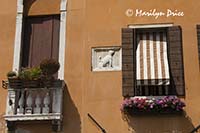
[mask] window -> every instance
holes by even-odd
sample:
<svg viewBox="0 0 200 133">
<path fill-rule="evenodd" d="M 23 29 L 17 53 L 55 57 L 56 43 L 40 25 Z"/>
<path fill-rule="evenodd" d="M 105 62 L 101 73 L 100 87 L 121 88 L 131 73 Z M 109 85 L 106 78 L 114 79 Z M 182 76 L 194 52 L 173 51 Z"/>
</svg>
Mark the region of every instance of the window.
<svg viewBox="0 0 200 133">
<path fill-rule="evenodd" d="M 169 70 L 167 52 L 167 48 L 166 31 L 164 30 L 159 30 L 161 31 L 155 30 L 138 30 L 136 34 L 136 46 L 136 88 L 138 92 L 139 95 L 167 95 L 169 92 L 168 88 L 169 88 L 170 81 L 169 74 Z"/>
<path fill-rule="evenodd" d="M 183 59 L 182 46 L 181 29 L 178 25 L 173 27 L 163 28 L 136 29 L 132 29 L 128 28 L 122 29 L 122 63 L 123 85 L 123 96 L 149 96 L 172 95 L 184 95 L 185 91 L 184 90 L 184 80 Z"/>
<path fill-rule="evenodd" d="M 19 121 L 28 121 L 35 120 L 33 121 L 52 120 L 52 126 L 54 131 L 58 131 L 62 128 L 60 123 L 62 123 L 62 109 L 63 89 L 65 86 L 63 79 L 64 79 L 64 69 L 66 37 L 66 21 L 67 13 L 66 15 L 67 7 L 67 0 L 62 0 L 60 4 L 60 15 L 33 16 L 29 16 L 24 18 L 23 7 L 26 6 L 26 2 L 23 0 L 17 0 L 17 10 L 15 39 L 14 50 L 13 67 L 13 71 L 19 71 L 21 66 L 24 67 L 31 67 L 35 66 L 44 58 L 50 58 L 59 59 L 60 64 L 60 68 L 58 74 L 59 79 L 57 83 L 55 82 L 54 86 L 51 90 L 46 90 L 43 88 L 19 90 L 13 89 L 8 89 L 8 95 L 6 112 L 5 119 L 7 122 L 8 131 L 12 131 L 15 130 L 15 124 Z M 37 108 L 36 101 L 36 96 L 34 91 L 37 91 L 39 95 L 41 93 L 42 100 L 44 100 L 45 95 L 42 95 L 46 92 L 48 98 L 50 93 L 50 100 L 51 102 L 49 107 L 51 113 L 43 113 L 41 112 L 36 115 L 24 114 L 17 113 L 19 110 L 21 104 L 22 110 L 29 106 L 25 105 L 28 97 L 33 91 L 33 101 L 34 107 L 31 105 L 32 108 Z M 39 108 L 45 107 L 43 103 Z M 23 27 L 23 33 L 22 30 L 22 24 L 24 24 Z"/>
</svg>

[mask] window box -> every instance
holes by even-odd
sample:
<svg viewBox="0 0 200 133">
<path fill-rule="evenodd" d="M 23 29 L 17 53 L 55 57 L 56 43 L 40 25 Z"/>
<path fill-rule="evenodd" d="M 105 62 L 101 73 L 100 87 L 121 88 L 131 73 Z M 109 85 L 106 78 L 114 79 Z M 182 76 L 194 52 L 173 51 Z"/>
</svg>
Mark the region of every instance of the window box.
<svg viewBox="0 0 200 133">
<path fill-rule="evenodd" d="M 49 88 L 53 87 L 53 86 L 62 84 L 62 80 L 57 79 L 47 80 L 25 80 L 13 78 L 14 79 L 8 79 L 8 82 L 9 88 L 17 89 L 32 88 L 45 88 L 43 87 Z"/>
<path fill-rule="evenodd" d="M 22 88 L 22 80 L 17 78 L 8 78 L 9 87 L 12 88 L 16 88 L 17 89 Z"/>
<path fill-rule="evenodd" d="M 146 110 L 144 110 L 128 109 L 126 112 L 126 114 L 133 116 L 134 115 L 155 115 L 153 116 L 158 115 L 179 115 L 183 114 L 183 110 L 177 111 L 178 110 L 166 109 L 158 111 Z"/>
<path fill-rule="evenodd" d="M 23 88 L 37 88 L 41 87 L 41 80 L 24 80 L 22 81 L 23 85 Z"/>
<path fill-rule="evenodd" d="M 167 96 L 161 97 L 163 96 L 157 96 L 159 97 L 153 96 L 155 97 L 136 97 L 128 98 L 124 99 L 124 100 L 121 106 L 121 111 L 126 114 L 132 115 L 143 114 L 180 114 L 183 112 L 183 108 L 185 107 L 184 101 L 183 103 L 178 97 L 174 96 Z"/>
</svg>

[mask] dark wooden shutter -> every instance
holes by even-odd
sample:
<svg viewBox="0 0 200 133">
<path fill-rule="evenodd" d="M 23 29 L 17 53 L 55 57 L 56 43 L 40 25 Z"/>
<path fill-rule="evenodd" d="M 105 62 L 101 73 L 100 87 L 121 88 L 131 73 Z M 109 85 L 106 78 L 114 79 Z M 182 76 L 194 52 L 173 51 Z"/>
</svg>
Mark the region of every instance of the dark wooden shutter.
<svg viewBox="0 0 200 133">
<path fill-rule="evenodd" d="M 59 28 L 60 26 L 59 15 L 54 15 L 50 16 L 31 17 L 27 17 L 25 21 L 24 34 L 23 52 L 22 61 L 22 66 L 25 67 L 29 67 L 38 66 L 40 62 L 44 59 L 48 58 L 52 58 L 58 60 L 59 38 Z"/>
<path fill-rule="evenodd" d="M 122 80 L 123 96 L 126 97 L 134 96 L 135 95 L 134 91 L 135 87 L 135 80 L 136 76 L 135 69 L 136 68 L 135 63 L 135 58 L 136 54 L 134 42 L 135 40 L 135 34 L 134 29 L 127 28 L 123 28 L 122 31 Z"/>
<path fill-rule="evenodd" d="M 198 25 L 196 26 L 197 30 L 197 35 L 198 49 L 198 53 L 199 63 L 200 65 L 200 25 Z"/>
<path fill-rule="evenodd" d="M 182 41 L 182 31 L 180 26 L 173 26 L 168 28 L 168 53 L 170 69 L 170 81 L 172 92 L 180 96 L 186 95 L 185 94 L 185 89 L 184 72 L 183 54 Z"/>
</svg>

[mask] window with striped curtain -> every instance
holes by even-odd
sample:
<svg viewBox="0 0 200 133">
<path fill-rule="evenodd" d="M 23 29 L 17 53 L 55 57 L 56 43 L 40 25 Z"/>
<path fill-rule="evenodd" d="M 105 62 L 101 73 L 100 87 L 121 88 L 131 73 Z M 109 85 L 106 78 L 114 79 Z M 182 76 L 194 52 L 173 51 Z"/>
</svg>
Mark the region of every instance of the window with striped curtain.
<svg viewBox="0 0 200 133">
<path fill-rule="evenodd" d="M 139 30 L 137 33 L 136 37 L 137 41 L 136 45 L 136 85 L 139 95 L 168 95 L 168 90 L 170 82 L 169 69 L 168 59 L 167 54 L 167 35 L 165 30 Z"/>
<path fill-rule="evenodd" d="M 182 30 L 180 26 L 170 26 L 172 27 L 158 28 L 122 28 L 122 93 L 124 97 L 139 96 L 155 96 L 170 95 L 185 96 L 184 66 L 183 56 L 182 35 Z"/>
</svg>

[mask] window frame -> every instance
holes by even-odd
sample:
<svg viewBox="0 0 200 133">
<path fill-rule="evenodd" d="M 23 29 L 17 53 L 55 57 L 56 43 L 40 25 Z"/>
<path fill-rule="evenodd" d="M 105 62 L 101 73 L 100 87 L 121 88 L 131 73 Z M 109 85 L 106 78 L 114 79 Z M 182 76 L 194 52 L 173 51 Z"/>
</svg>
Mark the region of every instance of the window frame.
<svg viewBox="0 0 200 133">
<path fill-rule="evenodd" d="M 171 93 L 170 88 L 171 85 L 166 85 L 167 88 L 164 88 L 164 84 L 163 86 L 155 85 L 141 85 L 142 88 L 139 87 L 137 83 L 138 82 L 136 78 L 135 81 L 135 93 L 136 91 L 138 95 L 136 96 L 160 96 L 173 95 L 173 93 Z M 165 32 L 166 36 L 166 41 L 168 46 L 168 40 L 167 31 L 166 27 L 154 27 L 152 28 L 137 28 L 135 32 L 137 33 L 135 33 L 136 39 L 138 35 L 145 32 Z M 137 38 L 135 44 L 138 45 Z M 169 57 L 168 54 L 170 52 L 167 52 L 167 58 Z M 135 70 L 136 72 L 137 75 L 137 66 Z M 138 57 L 135 57 L 136 59 L 135 59 L 137 63 L 137 58 Z M 150 94 L 145 94 L 145 93 L 149 93 Z M 168 65 L 169 67 L 169 63 L 168 61 Z M 137 49 L 138 48 L 134 49 L 137 50 Z M 170 74 L 170 69 L 169 72 Z M 147 91 L 145 90 L 148 89 Z M 159 93 L 161 94 L 158 94 Z"/>
<path fill-rule="evenodd" d="M 166 28 L 167 30 L 167 42 L 169 46 L 168 50 L 169 68 L 170 70 L 172 67 L 172 72 L 170 72 L 170 83 L 174 85 L 170 88 L 175 88 L 171 91 L 174 92 L 171 94 L 174 94 L 178 96 L 185 96 L 185 88 L 184 67 L 183 53 L 182 36 L 182 30 L 180 26 L 175 26 L 171 24 L 169 25 L 163 24 L 158 24 L 152 28 L 158 28 L 162 25 L 161 28 Z M 136 30 L 139 28 L 149 28 L 149 26 L 143 25 L 140 27 L 137 26 L 135 29 L 134 26 L 130 26 L 127 28 L 122 28 L 122 89 L 122 93 L 124 97 L 128 97 L 135 96 L 137 95 L 135 91 L 135 85 L 136 85 L 134 81 L 136 73 L 135 72 L 135 63 L 134 56 L 136 56 L 134 52 L 133 53 L 133 49 L 135 49 L 135 44 L 136 38 L 135 40 Z M 129 58 L 133 58 L 132 60 Z"/>
<path fill-rule="evenodd" d="M 24 10 L 24 0 L 17 0 L 17 9 L 16 24 L 15 39 L 14 46 L 13 63 L 12 70 L 17 72 L 20 70 L 21 60 L 22 41 L 23 32 L 22 31 L 23 20 Z M 58 59 L 60 64 L 60 68 L 58 72 L 58 78 L 62 80 L 64 79 L 64 74 L 65 56 L 66 40 L 67 22 L 67 0 L 61 0 L 60 3 L 60 25 L 59 42 L 59 54 Z"/>
</svg>

